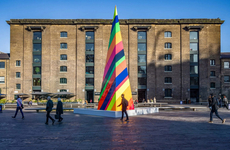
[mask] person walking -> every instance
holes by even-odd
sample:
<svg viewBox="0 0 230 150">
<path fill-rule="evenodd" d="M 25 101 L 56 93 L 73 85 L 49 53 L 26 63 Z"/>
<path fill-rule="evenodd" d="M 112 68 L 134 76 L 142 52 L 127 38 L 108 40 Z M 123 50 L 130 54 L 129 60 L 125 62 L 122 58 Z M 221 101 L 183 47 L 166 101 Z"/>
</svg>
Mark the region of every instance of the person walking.
<svg viewBox="0 0 230 150">
<path fill-rule="evenodd" d="M 124 112 L 126 114 L 126 118 L 128 118 L 124 121 L 127 121 L 129 120 L 128 115 L 126 110 L 128 105 L 128 101 L 124 98 L 124 94 L 121 95 L 122 101 L 121 102 L 117 107 L 121 106 L 122 104 L 122 116 L 120 120 L 122 120 L 123 121 Z"/>
<path fill-rule="evenodd" d="M 210 120 L 209 123 L 213 123 L 213 114 L 215 111 L 215 115 L 221 120 L 222 120 L 222 123 L 225 123 L 226 119 L 223 119 L 219 116 L 218 111 L 219 108 L 218 103 L 218 99 L 214 99 L 216 98 L 212 95 L 211 96 L 211 100 L 209 104 L 209 105 L 211 108 L 210 116 Z"/>
<path fill-rule="evenodd" d="M 57 122 L 61 122 L 63 119 L 61 116 L 62 113 L 63 115 L 63 103 L 61 102 L 61 98 L 58 98 L 58 101 L 56 109 L 56 113 L 58 117 L 59 121 Z"/>
<path fill-rule="evenodd" d="M 50 118 L 52 121 L 52 125 L 54 125 L 55 120 L 50 116 L 51 110 L 52 112 L 53 104 L 53 103 L 50 96 L 48 96 L 47 101 L 48 99 L 46 106 L 47 115 L 46 116 L 46 123 L 44 124 L 48 125 L 48 119 Z"/>
<path fill-rule="evenodd" d="M 223 102 L 226 108 L 228 109 L 228 100 L 226 96 L 224 94 Z"/>
<path fill-rule="evenodd" d="M 17 106 L 16 111 L 14 116 L 12 116 L 12 118 L 16 118 L 18 111 L 19 109 L 22 115 L 22 119 L 24 119 L 24 115 L 22 110 L 23 108 L 23 106 L 21 98 L 18 96 L 17 97 Z"/>
</svg>

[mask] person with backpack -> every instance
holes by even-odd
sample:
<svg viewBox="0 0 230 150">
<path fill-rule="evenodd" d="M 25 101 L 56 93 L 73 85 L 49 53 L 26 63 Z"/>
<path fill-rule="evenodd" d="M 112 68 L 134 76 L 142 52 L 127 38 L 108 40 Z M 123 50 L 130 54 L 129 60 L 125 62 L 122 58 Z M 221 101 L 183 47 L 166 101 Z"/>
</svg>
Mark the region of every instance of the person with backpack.
<svg viewBox="0 0 230 150">
<path fill-rule="evenodd" d="M 19 109 L 22 115 L 22 119 L 24 119 L 24 115 L 22 110 L 23 108 L 23 106 L 21 98 L 18 96 L 17 97 L 17 106 L 16 111 L 14 116 L 12 116 L 12 118 L 16 118 L 18 111 Z"/>
<path fill-rule="evenodd" d="M 219 115 L 218 112 L 219 106 L 218 102 L 219 104 L 219 100 L 218 99 L 214 99 L 216 98 L 211 94 L 211 102 L 210 100 L 209 106 L 211 106 L 210 119 L 209 123 L 213 123 L 213 114 L 215 111 L 215 115 L 221 120 L 222 120 L 222 123 L 225 123 L 226 119 L 222 119 Z"/>
<path fill-rule="evenodd" d="M 50 116 L 51 110 L 52 112 L 53 104 L 53 103 L 50 96 L 48 96 L 47 101 L 48 99 L 46 106 L 47 115 L 46 116 L 46 123 L 44 124 L 48 125 L 48 119 L 50 118 L 52 121 L 52 125 L 54 125 L 55 120 Z"/>
<path fill-rule="evenodd" d="M 122 104 L 122 116 L 120 120 L 122 120 L 123 121 L 124 112 L 126 114 L 126 118 L 128 118 L 124 121 L 127 121 L 129 120 L 128 115 L 126 109 L 127 111 L 128 101 L 124 98 L 124 94 L 121 95 L 122 101 L 121 102 L 117 107 L 121 106 Z"/>
</svg>

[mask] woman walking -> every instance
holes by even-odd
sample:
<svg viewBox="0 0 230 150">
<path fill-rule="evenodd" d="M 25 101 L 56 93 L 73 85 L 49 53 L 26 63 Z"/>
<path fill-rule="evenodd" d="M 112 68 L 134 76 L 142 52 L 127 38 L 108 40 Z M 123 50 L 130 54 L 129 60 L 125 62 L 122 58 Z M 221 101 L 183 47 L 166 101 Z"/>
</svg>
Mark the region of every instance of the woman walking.
<svg viewBox="0 0 230 150">
<path fill-rule="evenodd" d="M 61 116 L 62 113 L 63 115 L 63 103 L 61 102 L 61 98 L 58 98 L 58 101 L 56 109 L 56 113 L 58 117 L 59 121 L 57 122 L 61 122 L 63 119 Z"/>
</svg>

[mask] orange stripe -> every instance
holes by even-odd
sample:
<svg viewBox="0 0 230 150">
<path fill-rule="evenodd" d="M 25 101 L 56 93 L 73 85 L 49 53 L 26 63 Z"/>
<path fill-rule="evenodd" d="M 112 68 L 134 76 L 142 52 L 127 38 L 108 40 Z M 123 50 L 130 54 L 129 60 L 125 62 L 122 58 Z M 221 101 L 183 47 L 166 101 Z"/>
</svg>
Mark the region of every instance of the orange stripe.
<svg viewBox="0 0 230 150">
<path fill-rule="evenodd" d="M 126 67 L 126 61 L 125 60 L 117 66 L 115 70 L 116 70 L 116 78 Z"/>
<path fill-rule="evenodd" d="M 113 51 L 115 46 L 116 46 L 116 37 L 114 37 L 113 41 L 112 41 L 107 54 L 106 64 L 107 64 L 110 57 Z"/>
</svg>

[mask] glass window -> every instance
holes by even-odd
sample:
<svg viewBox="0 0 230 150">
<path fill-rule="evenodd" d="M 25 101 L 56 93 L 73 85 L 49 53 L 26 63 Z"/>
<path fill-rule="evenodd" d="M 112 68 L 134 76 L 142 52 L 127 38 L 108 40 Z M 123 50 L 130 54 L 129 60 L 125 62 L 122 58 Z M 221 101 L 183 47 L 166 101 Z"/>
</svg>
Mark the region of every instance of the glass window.
<svg viewBox="0 0 230 150">
<path fill-rule="evenodd" d="M 172 89 L 165 89 L 165 97 L 172 97 Z"/>
<path fill-rule="evenodd" d="M 60 84 L 67 84 L 67 78 L 60 78 Z"/>
<path fill-rule="evenodd" d="M 86 51 L 94 51 L 94 44 L 92 43 L 88 44 L 90 43 L 86 43 Z"/>
<path fill-rule="evenodd" d="M 67 66 L 60 66 L 60 72 L 67 72 Z"/>
<path fill-rule="evenodd" d="M 138 39 L 146 39 L 146 32 L 138 32 Z"/>
<path fill-rule="evenodd" d="M 21 84 L 16 84 L 16 89 L 20 90 L 21 88 Z"/>
<path fill-rule="evenodd" d="M 33 32 L 33 40 L 41 40 L 42 34 L 41 32 Z"/>
<path fill-rule="evenodd" d="M 86 74 L 94 74 L 94 66 L 86 66 Z"/>
<path fill-rule="evenodd" d="M 215 71 L 210 71 L 210 75 L 211 77 L 215 77 Z"/>
<path fill-rule="evenodd" d="M 33 67 L 33 74 L 41 74 L 41 67 L 37 66 Z"/>
<path fill-rule="evenodd" d="M 198 39 L 198 32 L 190 32 L 190 39 Z"/>
<path fill-rule="evenodd" d="M 172 83 L 172 78 L 170 77 L 165 77 L 165 83 Z"/>
<path fill-rule="evenodd" d="M 210 66 L 215 66 L 215 61 L 216 60 L 212 59 L 210 61 Z"/>
<path fill-rule="evenodd" d="M 20 66 L 21 65 L 21 61 L 20 60 L 16 60 L 16 66 Z"/>
<path fill-rule="evenodd" d="M 190 50 L 193 51 L 197 51 L 198 49 L 198 43 L 190 43 Z"/>
<path fill-rule="evenodd" d="M 143 77 L 145 78 L 141 77 L 143 78 L 138 78 L 138 85 L 146 85 L 147 83 L 147 78 Z"/>
<path fill-rule="evenodd" d="M 138 51 L 146 51 L 146 43 L 138 43 Z"/>
<path fill-rule="evenodd" d="M 33 78 L 33 86 L 41 86 L 41 78 Z"/>
<path fill-rule="evenodd" d="M 0 79 L 0 83 L 5 83 L 5 77 L 1 76 Z"/>
<path fill-rule="evenodd" d="M 67 32 L 60 32 L 60 37 L 67 37 Z"/>
<path fill-rule="evenodd" d="M 172 37 L 172 33 L 170 31 L 166 31 L 164 34 L 165 37 Z"/>
<path fill-rule="evenodd" d="M 0 68 L 5 68 L 5 62 L 0 62 Z"/>
<path fill-rule="evenodd" d="M 190 84 L 191 86 L 195 86 L 199 85 L 199 78 L 197 77 L 190 77 Z"/>
<path fill-rule="evenodd" d="M 190 54 L 190 62 L 198 62 L 198 54 Z"/>
<path fill-rule="evenodd" d="M 190 66 L 190 74 L 198 74 L 198 66 L 197 65 L 195 66 Z"/>
<path fill-rule="evenodd" d="M 139 64 L 141 62 L 146 62 L 146 55 L 138 55 L 138 60 Z"/>
<path fill-rule="evenodd" d="M 230 68 L 229 66 L 229 62 L 224 62 L 224 68 Z"/>
<path fill-rule="evenodd" d="M 166 66 L 165 67 L 165 71 L 172 71 L 172 66 L 168 65 Z"/>
<path fill-rule="evenodd" d="M 146 74 L 146 66 L 138 66 L 138 73 L 141 74 Z"/>
<path fill-rule="evenodd" d="M 165 60 L 172 60 L 172 55 L 170 54 L 165 54 Z"/>
<path fill-rule="evenodd" d="M 224 82 L 230 82 L 230 76 L 224 76 Z"/>
<path fill-rule="evenodd" d="M 86 32 L 86 40 L 94 40 L 94 32 L 90 31 L 88 32 Z"/>
<path fill-rule="evenodd" d="M 60 43 L 60 49 L 67 49 L 67 43 Z"/>
<path fill-rule="evenodd" d="M 36 52 L 40 52 L 41 50 L 41 44 L 33 44 L 33 51 Z"/>
<path fill-rule="evenodd" d="M 94 62 L 94 55 L 86 55 L 86 62 Z"/>
<path fill-rule="evenodd" d="M 16 78 L 20 78 L 21 77 L 20 72 L 16 72 Z"/>
<path fill-rule="evenodd" d="M 33 62 L 36 63 L 40 63 L 41 61 L 41 55 L 33 55 Z"/>
<path fill-rule="evenodd" d="M 94 78 L 86 78 L 86 86 L 94 86 Z"/>
<path fill-rule="evenodd" d="M 167 49 L 172 48 L 172 43 L 165 43 L 165 48 Z"/>
<path fill-rule="evenodd" d="M 60 92 L 67 92 L 67 90 L 65 89 L 61 89 Z"/>
<path fill-rule="evenodd" d="M 210 84 L 210 88 L 215 88 L 215 82 L 211 82 Z"/>
<path fill-rule="evenodd" d="M 60 54 L 60 60 L 67 60 L 67 55 L 66 54 L 62 54 L 61 56 Z"/>
</svg>

